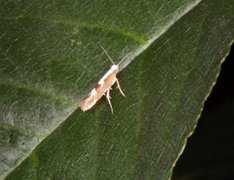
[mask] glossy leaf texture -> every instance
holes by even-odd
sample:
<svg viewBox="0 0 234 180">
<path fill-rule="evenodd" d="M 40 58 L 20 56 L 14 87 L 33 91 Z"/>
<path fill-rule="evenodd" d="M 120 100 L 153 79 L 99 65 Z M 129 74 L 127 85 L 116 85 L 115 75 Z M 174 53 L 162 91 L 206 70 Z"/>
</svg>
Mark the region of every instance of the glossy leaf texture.
<svg viewBox="0 0 234 180">
<path fill-rule="evenodd" d="M 217 78 L 221 63 L 227 55 L 234 36 L 234 21 L 233 17 L 234 3 L 227 0 L 221 1 L 178 0 L 171 2 L 149 0 L 145 1 L 79 1 L 75 0 L 65 1 L 53 0 L 55 1 L 8 0 L 1 1 L 0 8 L 1 25 L 0 32 L 0 103 L 1 107 L 0 114 L 0 174 L 7 179 L 168 179 L 171 175 L 173 167 L 186 142 L 187 137 L 192 133 L 202 109 L 204 102 Z M 104 96 L 91 110 L 84 113 L 78 107 L 79 102 L 94 86 L 111 65 L 100 46 L 103 46 L 117 64 L 124 55 L 128 55 L 121 65 L 121 71 L 118 76 L 122 89 L 126 95 L 125 99 L 114 86 L 111 92 L 114 115 L 112 115 Z"/>
</svg>

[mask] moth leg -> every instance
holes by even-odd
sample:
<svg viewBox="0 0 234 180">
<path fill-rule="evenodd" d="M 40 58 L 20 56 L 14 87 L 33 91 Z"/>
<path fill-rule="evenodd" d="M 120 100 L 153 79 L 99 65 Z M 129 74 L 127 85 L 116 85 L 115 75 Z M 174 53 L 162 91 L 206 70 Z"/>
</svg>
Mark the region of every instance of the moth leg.
<svg viewBox="0 0 234 180">
<path fill-rule="evenodd" d="M 112 114 L 113 114 L 113 108 L 110 100 L 111 98 L 109 92 L 110 94 L 110 90 L 108 89 L 106 93 L 106 97 L 110 106 Z"/>
<path fill-rule="evenodd" d="M 116 79 L 117 86 L 121 94 L 125 97 L 126 97 L 121 88 L 119 82 L 117 78 Z"/>
</svg>

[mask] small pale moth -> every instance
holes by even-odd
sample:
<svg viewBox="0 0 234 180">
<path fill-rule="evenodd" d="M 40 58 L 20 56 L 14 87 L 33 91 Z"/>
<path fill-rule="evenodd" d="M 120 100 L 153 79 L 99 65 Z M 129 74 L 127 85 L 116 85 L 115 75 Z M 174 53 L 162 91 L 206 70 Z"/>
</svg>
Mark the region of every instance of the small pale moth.
<svg viewBox="0 0 234 180">
<path fill-rule="evenodd" d="M 86 111 L 92 108 L 103 95 L 105 95 L 110 106 L 112 114 L 113 114 L 113 108 L 110 99 L 111 99 L 110 94 L 111 87 L 116 83 L 119 90 L 121 94 L 125 97 L 125 96 L 121 88 L 118 80 L 116 76 L 119 70 L 119 65 L 125 57 L 117 64 L 114 63 L 114 62 L 108 54 L 106 50 L 102 47 L 101 47 L 105 53 L 112 63 L 113 64 L 111 67 L 105 74 L 98 82 L 89 94 L 82 100 L 81 99 L 80 106 L 82 111 Z"/>
</svg>

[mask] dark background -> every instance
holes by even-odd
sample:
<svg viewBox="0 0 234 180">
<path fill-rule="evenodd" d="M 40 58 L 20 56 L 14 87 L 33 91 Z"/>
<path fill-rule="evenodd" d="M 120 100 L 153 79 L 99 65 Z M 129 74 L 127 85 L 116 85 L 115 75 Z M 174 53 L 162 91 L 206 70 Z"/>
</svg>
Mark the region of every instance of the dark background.
<svg viewBox="0 0 234 180">
<path fill-rule="evenodd" d="M 188 139 L 188 143 L 183 153 L 179 159 L 173 172 L 173 180 L 204 180 L 223 180 L 230 179 L 234 180 L 234 46 L 233 44 L 230 53 L 222 65 L 221 71 L 216 84 L 206 102 L 201 116 L 198 122 L 198 125 L 193 135 Z"/>
</svg>

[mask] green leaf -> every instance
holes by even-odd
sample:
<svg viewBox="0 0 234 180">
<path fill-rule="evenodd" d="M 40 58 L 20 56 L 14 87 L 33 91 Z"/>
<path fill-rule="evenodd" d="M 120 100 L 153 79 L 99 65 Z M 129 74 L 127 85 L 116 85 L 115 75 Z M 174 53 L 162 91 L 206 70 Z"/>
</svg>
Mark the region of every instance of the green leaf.
<svg viewBox="0 0 234 180">
<path fill-rule="evenodd" d="M 189 138 L 185 149 L 178 161 L 173 171 L 173 175 L 172 179 L 176 180 L 187 179 L 231 179 L 234 177 L 233 164 L 233 156 L 234 148 L 232 139 L 234 138 L 233 128 L 234 110 L 233 112 L 234 102 L 234 84 L 232 83 L 234 75 L 234 63 L 233 59 L 234 55 L 234 48 L 233 43 L 230 53 L 222 65 L 221 71 L 216 83 L 209 97 L 204 106 L 203 111 L 193 135 Z"/>
<path fill-rule="evenodd" d="M 167 179 L 171 176 L 172 168 L 183 148 L 188 136 L 194 130 L 204 102 L 212 87 L 220 70 L 220 64 L 227 53 L 234 35 L 234 19 L 233 15 L 234 3 L 227 0 L 218 1 L 180 0 L 171 2 L 159 1 L 79 1 L 75 0 L 65 1 L 6 0 L 0 3 L 0 15 L 1 19 L 0 36 L 1 45 L 0 62 L 0 141 L 1 145 L 0 154 L 0 174 L 7 179 Z M 127 59 L 121 64 L 118 80 L 127 98 L 123 98 L 116 88 L 111 92 L 114 115 L 112 115 L 105 98 L 101 99 L 91 110 L 84 113 L 78 107 L 79 102 L 93 87 L 98 80 L 110 68 L 110 63 L 101 49 L 100 45 L 105 48 L 116 63 L 128 53 Z"/>
</svg>

